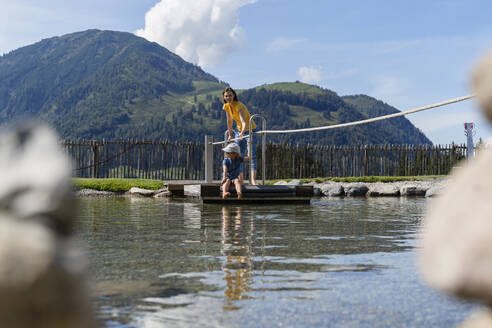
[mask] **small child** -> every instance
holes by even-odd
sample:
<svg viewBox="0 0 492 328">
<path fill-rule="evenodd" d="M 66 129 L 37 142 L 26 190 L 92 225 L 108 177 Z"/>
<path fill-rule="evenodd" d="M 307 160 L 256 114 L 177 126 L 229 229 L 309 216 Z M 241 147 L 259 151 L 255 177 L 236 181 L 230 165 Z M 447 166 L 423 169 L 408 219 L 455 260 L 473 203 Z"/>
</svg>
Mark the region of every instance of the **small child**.
<svg viewBox="0 0 492 328">
<path fill-rule="evenodd" d="M 226 158 L 223 161 L 223 178 L 221 183 L 222 185 L 222 198 L 225 199 L 230 195 L 229 189 L 231 182 L 234 183 L 238 198 L 238 199 L 242 199 L 242 189 L 240 177 L 241 169 L 241 165 L 244 161 L 248 161 L 248 156 L 242 157 L 240 155 L 240 148 L 238 144 L 234 143 L 230 143 L 223 149 Z"/>
</svg>

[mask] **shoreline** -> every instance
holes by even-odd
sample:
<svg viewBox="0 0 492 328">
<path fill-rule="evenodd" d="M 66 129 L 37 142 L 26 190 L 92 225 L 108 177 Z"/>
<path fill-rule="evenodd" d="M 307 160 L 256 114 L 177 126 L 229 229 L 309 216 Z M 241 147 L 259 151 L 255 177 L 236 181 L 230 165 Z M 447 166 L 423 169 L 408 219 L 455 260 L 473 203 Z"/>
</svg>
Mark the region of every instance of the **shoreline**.
<svg viewBox="0 0 492 328">
<path fill-rule="evenodd" d="M 420 197 L 431 197 L 438 196 L 449 183 L 450 177 L 443 177 L 441 178 L 434 178 L 389 182 L 339 182 L 327 181 L 320 183 L 312 182 L 303 184 L 299 179 L 292 179 L 288 181 L 279 181 L 274 185 L 313 185 L 313 197 L 365 197 L 369 198 L 374 197 L 407 197 L 411 196 Z M 91 189 L 83 189 L 75 191 L 75 197 L 142 197 L 165 198 L 173 196 L 171 191 L 166 186 L 158 190 L 152 190 L 133 187 L 129 190 L 125 192 L 102 191 Z M 199 181 L 195 184 L 185 185 L 184 197 L 198 198 L 200 195 Z"/>
</svg>

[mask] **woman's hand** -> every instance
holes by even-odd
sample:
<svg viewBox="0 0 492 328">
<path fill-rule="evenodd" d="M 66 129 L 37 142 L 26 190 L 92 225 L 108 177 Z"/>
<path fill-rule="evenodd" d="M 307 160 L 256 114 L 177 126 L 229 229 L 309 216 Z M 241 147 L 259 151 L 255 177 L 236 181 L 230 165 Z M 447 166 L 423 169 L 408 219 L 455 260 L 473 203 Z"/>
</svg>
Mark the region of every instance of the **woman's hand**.
<svg viewBox="0 0 492 328">
<path fill-rule="evenodd" d="M 224 177 L 221 182 L 221 186 L 222 185 L 228 180 L 226 179 L 228 178 Z"/>
</svg>

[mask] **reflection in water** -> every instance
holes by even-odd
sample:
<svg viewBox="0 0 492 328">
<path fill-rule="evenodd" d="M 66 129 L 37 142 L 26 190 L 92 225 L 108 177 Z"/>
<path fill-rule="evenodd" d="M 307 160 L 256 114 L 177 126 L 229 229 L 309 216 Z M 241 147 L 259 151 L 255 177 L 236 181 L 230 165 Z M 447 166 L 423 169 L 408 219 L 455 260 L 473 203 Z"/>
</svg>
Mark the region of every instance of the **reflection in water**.
<svg viewBox="0 0 492 328">
<path fill-rule="evenodd" d="M 241 212 L 241 207 L 235 208 L 233 213 L 230 208 L 222 207 L 222 254 L 227 256 L 222 268 L 225 274 L 226 287 L 225 294 L 227 303 L 223 308 L 226 310 L 237 310 L 238 308 L 231 303 L 235 301 L 248 298 L 245 292 L 250 291 L 249 287 L 252 283 L 252 272 L 253 264 L 252 259 L 253 257 L 252 242 L 254 230 L 254 224 L 252 220 L 248 223 L 242 221 Z"/>
<path fill-rule="evenodd" d="M 108 199 L 82 199 L 77 235 L 86 242 L 91 263 L 91 278 L 100 317 L 106 327 L 285 327 L 360 327 L 429 326 L 446 327 L 453 326 L 468 314 L 470 305 L 444 299 L 420 283 L 413 260 L 415 243 L 420 222 L 427 203 L 426 199 L 374 199 L 324 198 L 313 201 L 311 205 L 283 206 L 224 206 L 181 200 L 169 200 L 112 198 Z"/>
</svg>

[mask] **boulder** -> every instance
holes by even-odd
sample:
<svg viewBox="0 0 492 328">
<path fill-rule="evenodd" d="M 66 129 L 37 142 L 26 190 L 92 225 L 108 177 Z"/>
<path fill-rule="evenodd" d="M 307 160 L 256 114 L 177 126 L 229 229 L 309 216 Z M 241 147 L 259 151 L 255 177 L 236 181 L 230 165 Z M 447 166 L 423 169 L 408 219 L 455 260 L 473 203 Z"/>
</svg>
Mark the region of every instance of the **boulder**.
<svg viewBox="0 0 492 328">
<path fill-rule="evenodd" d="M 117 195 L 118 193 L 113 192 L 109 191 L 105 191 L 90 189 L 82 189 L 76 191 L 75 194 L 76 197 L 86 197 L 90 196 L 99 197 L 108 197 Z"/>
<path fill-rule="evenodd" d="M 300 180 L 298 179 L 291 179 L 293 180 L 285 181 L 279 181 L 273 184 L 276 185 L 293 185 L 295 186 L 300 185 L 302 184 Z"/>
<path fill-rule="evenodd" d="M 349 197 L 364 196 L 365 196 L 369 189 L 366 184 L 351 184 L 349 185 L 344 187 L 345 191 L 345 195 Z"/>
<path fill-rule="evenodd" d="M 399 188 L 393 184 L 389 183 L 375 183 L 371 185 L 370 185 L 368 191 L 366 195 L 372 197 L 399 196 L 400 192 Z"/>
<path fill-rule="evenodd" d="M 136 187 L 133 187 L 126 193 L 133 196 L 135 196 L 152 197 L 155 193 L 155 191 L 153 190 L 144 189 Z"/>
<path fill-rule="evenodd" d="M 472 83 L 473 81 L 473 87 L 477 95 L 478 100 L 482 108 L 483 112 L 490 122 L 492 122 L 492 60 L 492 53 L 491 53 L 483 59 L 477 66 L 474 73 Z"/>
<path fill-rule="evenodd" d="M 155 192 L 153 196 L 155 198 L 162 198 L 171 197 L 172 193 L 167 189 L 167 186 L 156 191 Z"/>
<path fill-rule="evenodd" d="M 71 167 L 53 132 L 48 127 L 31 125 L 0 136 L 0 179 L 2 183 L 0 190 L 0 319 L 1 327 L 11 328 L 44 327 L 62 327 L 87 328 L 96 326 L 95 316 L 92 311 L 92 304 L 86 284 L 86 259 L 72 235 L 73 221 L 77 209 L 71 183 Z"/>
<path fill-rule="evenodd" d="M 425 196 L 427 189 L 417 185 L 403 185 L 400 189 L 400 195 L 403 196 Z"/>
<path fill-rule="evenodd" d="M 322 195 L 325 196 L 335 197 L 340 196 L 344 196 L 345 192 L 343 186 L 339 183 L 325 183 L 320 185 L 320 190 Z"/>
<path fill-rule="evenodd" d="M 443 291 L 464 297 L 481 300 L 492 305 L 492 243 L 492 170 L 492 149 L 485 149 L 465 168 L 453 173 L 452 177 L 453 183 L 449 184 L 441 196 L 431 203 L 429 211 L 424 219 L 420 258 L 421 268 L 425 277 L 431 285 Z"/>
</svg>

